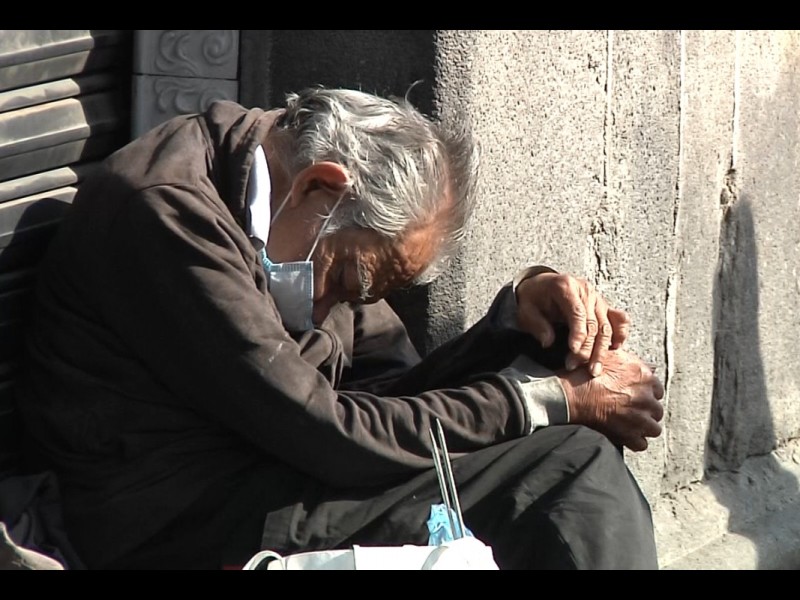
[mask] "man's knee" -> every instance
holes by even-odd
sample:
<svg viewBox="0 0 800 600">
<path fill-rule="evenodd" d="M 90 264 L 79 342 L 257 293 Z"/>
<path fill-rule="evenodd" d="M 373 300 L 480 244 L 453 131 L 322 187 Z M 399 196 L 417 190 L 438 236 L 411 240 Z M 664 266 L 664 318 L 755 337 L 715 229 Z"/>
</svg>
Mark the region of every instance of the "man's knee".
<svg viewBox="0 0 800 600">
<path fill-rule="evenodd" d="M 544 428 L 509 445 L 504 460 L 495 460 L 491 465 L 500 470 L 507 468 L 511 484 L 498 486 L 503 496 L 489 508 L 488 502 L 479 516 L 474 532 L 484 534 L 496 550 L 498 559 L 507 568 L 655 568 L 655 550 L 649 506 L 618 448 L 603 435 L 584 426 L 560 425 Z M 498 507 L 509 509 L 498 516 Z"/>
<path fill-rule="evenodd" d="M 582 426 L 570 426 L 570 431 L 564 431 L 563 443 L 557 452 L 562 454 L 570 475 L 562 490 L 563 495 L 554 504 L 550 517 L 569 546 L 576 563 L 585 568 L 656 568 L 656 555 L 650 506 L 634 477 L 625 463 L 623 453 L 601 433 Z"/>
<path fill-rule="evenodd" d="M 622 458 L 619 448 L 612 443 L 605 435 L 587 426 L 570 424 L 553 427 L 553 429 L 561 429 L 563 432 L 564 443 L 569 446 L 577 448 L 593 448 L 604 455 L 610 452 L 609 458 Z"/>
<path fill-rule="evenodd" d="M 612 496 L 627 497 L 638 504 L 642 503 L 649 510 L 647 503 L 636 481 L 627 466 L 621 449 L 615 445 L 602 433 L 583 425 L 564 425 L 560 433 L 562 440 L 557 452 L 564 460 L 576 477 L 580 478 L 585 486 L 595 486 L 603 491 L 600 500 L 604 497 L 610 500 Z"/>
</svg>

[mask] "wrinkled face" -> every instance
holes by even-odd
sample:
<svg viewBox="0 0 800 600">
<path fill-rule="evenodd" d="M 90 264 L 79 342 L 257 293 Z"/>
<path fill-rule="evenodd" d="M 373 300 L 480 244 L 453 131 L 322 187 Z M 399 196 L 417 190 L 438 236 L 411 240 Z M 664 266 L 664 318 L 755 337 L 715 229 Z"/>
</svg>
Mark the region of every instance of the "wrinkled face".
<svg viewBox="0 0 800 600">
<path fill-rule="evenodd" d="M 339 302 L 372 303 L 382 299 L 392 291 L 410 285 L 414 279 L 433 259 L 438 245 L 436 239 L 437 228 L 429 226 L 415 229 L 398 240 L 390 241 L 373 231 L 364 229 L 345 229 L 321 239 L 312 259 L 314 263 L 314 304 L 313 321 L 317 326 L 325 319 L 334 305 Z"/>
</svg>

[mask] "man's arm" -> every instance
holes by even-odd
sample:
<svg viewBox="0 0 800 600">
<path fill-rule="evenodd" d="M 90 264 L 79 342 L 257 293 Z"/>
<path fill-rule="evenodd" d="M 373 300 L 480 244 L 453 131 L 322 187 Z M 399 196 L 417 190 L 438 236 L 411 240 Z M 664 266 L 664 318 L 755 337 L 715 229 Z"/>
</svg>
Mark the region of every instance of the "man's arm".
<svg viewBox="0 0 800 600">
<path fill-rule="evenodd" d="M 530 431 L 540 426 L 567 422 L 567 400 L 554 369 L 562 367 L 566 353 L 566 336 L 546 349 L 516 325 L 516 306 L 512 287 L 509 283 L 500 290 L 486 315 L 467 331 L 450 340 L 421 360 L 416 353 L 399 318 L 384 300 L 375 304 L 354 307 L 356 318 L 353 364 L 343 383 L 345 387 L 391 394 L 416 394 L 426 390 L 466 384 L 489 374 L 505 378 L 524 400 Z M 539 363 L 527 358 L 526 364 L 511 364 L 521 353 L 537 357 Z"/>
<path fill-rule="evenodd" d="M 352 328 L 350 332 L 352 340 L 351 356 L 352 364 L 345 371 L 340 388 L 367 391 L 378 395 L 385 394 L 406 372 L 420 363 L 422 359 L 410 340 L 405 325 L 385 299 L 372 304 L 346 305 L 352 316 Z M 323 328 L 329 323 L 325 321 Z"/>
<path fill-rule="evenodd" d="M 334 485 L 375 485 L 432 466 L 427 428 L 439 417 L 445 426 L 451 452 L 466 452 L 524 435 L 530 427 L 524 401 L 509 380 L 492 372 L 474 381 L 404 392 L 376 394 L 357 390 L 335 390 L 315 367 L 303 359 L 300 346 L 284 331 L 274 304 L 253 281 L 258 267 L 256 255 L 246 256 L 247 238 L 230 219 L 222 202 L 202 196 L 196 189 L 165 186 L 143 192 L 125 203 L 108 235 L 109 271 L 101 275 L 106 283 L 99 303 L 105 312 L 101 317 L 131 353 L 183 408 L 204 416 L 266 454 Z"/>
<path fill-rule="evenodd" d="M 356 307 L 356 339 L 350 385 L 379 392 L 413 394 L 427 389 L 467 382 L 495 370 L 513 384 L 525 400 L 531 428 L 568 423 L 582 424 L 602 432 L 615 443 L 637 451 L 647 449 L 647 437 L 657 437 L 661 431 L 663 386 L 644 363 L 632 353 L 615 348 L 627 338 L 627 315 L 610 321 L 626 324 L 621 330 L 615 329 L 603 358 L 608 367 L 593 377 L 587 368 L 566 368 L 565 363 L 570 357 L 569 343 L 573 340 L 566 319 L 557 314 L 548 322 L 551 338 L 546 348 L 519 324 L 521 307 L 514 292 L 528 278 L 548 276 L 548 283 L 538 288 L 541 303 L 565 307 L 569 315 L 579 315 L 580 321 L 585 322 L 585 302 L 592 301 L 592 306 L 607 306 L 598 292 L 584 281 L 568 275 L 550 276 L 554 271 L 546 267 L 534 267 L 520 272 L 511 284 L 500 290 L 486 316 L 466 332 L 446 343 L 420 362 L 399 319 L 384 302 L 369 306 Z M 608 313 L 625 314 L 608 307 Z M 564 294 L 559 300 L 552 299 L 555 294 Z M 595 337 L 595 345 L 606 343 Z"/>
</svg>

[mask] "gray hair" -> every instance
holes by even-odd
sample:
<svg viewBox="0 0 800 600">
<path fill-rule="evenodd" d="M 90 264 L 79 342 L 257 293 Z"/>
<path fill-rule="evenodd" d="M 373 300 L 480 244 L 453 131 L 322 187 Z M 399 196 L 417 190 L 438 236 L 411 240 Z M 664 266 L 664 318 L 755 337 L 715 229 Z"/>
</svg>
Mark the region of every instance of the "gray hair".
<svg viewBox="0 0 800 600">
<path fill-rule="evenodd" d="M 390 239 L 395 239 L 411 228 L 432 223 L 441 228 L 442 236 L 436 257 L 413 283 L 428 283 L 436 277 L 456 254 L 474 204 L 479 155 L 478 148 L 468 128 L 463 125 L 448 128 L 425 117 L 405 98 L 383 98 L 359 91 L 318 87 L 286 95 L 286 112 L 277 124 L 292 136 L 292 162 L 288 165 L 293 174 L 319 161 L 330 161 L 345 166 L 351 177 L 350 196 L 334 211 L 326 229 L 326 235 L 347 227 L 369 228 Z"/>
</svg>

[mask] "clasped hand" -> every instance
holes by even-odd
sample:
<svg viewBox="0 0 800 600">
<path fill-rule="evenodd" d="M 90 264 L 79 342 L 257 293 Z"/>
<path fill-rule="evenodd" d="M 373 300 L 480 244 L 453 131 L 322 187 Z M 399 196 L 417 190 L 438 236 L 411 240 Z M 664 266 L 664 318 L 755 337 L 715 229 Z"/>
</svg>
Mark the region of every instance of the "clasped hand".
<svg viewBox="0 0 800 600">
<path fill-rule="evenodd" d="M 516 288 L 517 304 L 517 320 L 521 329 L 531 334 L 547 349 L 555 340 L 555 325 L 565 323 L 568 327 L 568 353 L 564 369 L 557 372 L 566 395 L 571 423 L 587 425 L 603 433 L 613 442 L 635 451 L 645 450 L 648 445 L 647 438 L 660 436 L 663 407 L 659 401 L 664 397 L 664 388 L 649 366 L 634 354 L 620 349 L 629 334 L 631 320 L 626 312 L 609 307 L 606 301 L 587 280 L 557 273 L 541 273 L 523 280 Z"/>
</svg>

